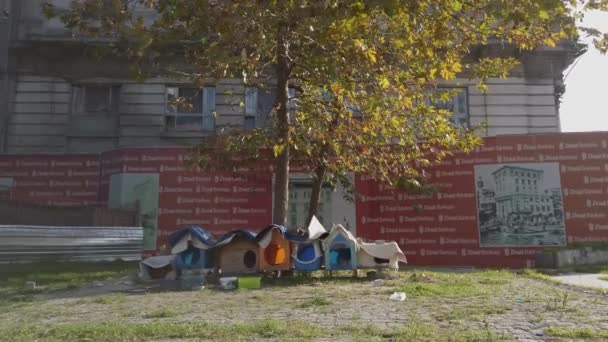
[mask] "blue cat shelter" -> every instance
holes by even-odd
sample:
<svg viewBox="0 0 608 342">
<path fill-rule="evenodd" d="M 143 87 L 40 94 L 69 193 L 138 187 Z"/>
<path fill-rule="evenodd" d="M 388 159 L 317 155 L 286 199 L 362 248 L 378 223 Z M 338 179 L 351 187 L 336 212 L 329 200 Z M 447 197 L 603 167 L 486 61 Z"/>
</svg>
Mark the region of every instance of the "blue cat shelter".
<svg viewBox="0 0 608 342">
<path fill-rule="evenodd" d="M 357 270 L 357 241 L 350 231 L 349 231 L 341 225 L 335 225 L 332 229 L 327 237 L 323 242 L 323 248 L 325 260 L 325 269 L 329 271 L 348 270 Z"/>
<path fill-rule="evenodd" d="M 305 232 L 303 231 L 296 235 L 290 234 L 286 237 L 292 242 L 292 263 L 295 270 L 301 272 L 310 272 L 320 270 L 323 264 L 323 254 L 321 246 L 321 239 L 327 235 L 327 231 L 314 215 Z"/>
<path fill-rule="evenodd" d="M 180 272 L 184 270 L 195 270 L 210 269 L 214 267 L 211 253 L 208 250 L 213 246 L 214 242 L 212 235 L 201 227 L 193 226 L 177 231 L 169 235 L 169 241 L 172 247 L 171 253 L 175 255 L 174 264 L 177 271 Z"/>
<path fill-rule="evenodd" d="M 292 247 L 292 258 L 294 269 L 301 272 L 310 272 L 322 269 L 323 255 L 321 248 L 321 244 L 319 240 L 313 240 L 315 241 L 299 242 L 293 242 Z"/>
</svg>

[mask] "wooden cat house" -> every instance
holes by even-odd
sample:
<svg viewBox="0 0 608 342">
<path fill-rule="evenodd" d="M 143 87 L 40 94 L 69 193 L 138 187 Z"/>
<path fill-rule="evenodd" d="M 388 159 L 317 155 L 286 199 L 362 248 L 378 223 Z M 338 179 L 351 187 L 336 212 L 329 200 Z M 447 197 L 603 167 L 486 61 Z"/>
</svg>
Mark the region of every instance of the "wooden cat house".
<svg viewBox="0 0 608 342">
<path fill-rule="evenodd" d="M 260 264 L 260 250 L 259 245 L 256 239 L 256 234 L 248 231 L 240 230 L 227 233 L 219 239 L 214 248 L 215 253 L 216 265 L 222 275 L 232 275 L 258 273 Z"/>
</svg>

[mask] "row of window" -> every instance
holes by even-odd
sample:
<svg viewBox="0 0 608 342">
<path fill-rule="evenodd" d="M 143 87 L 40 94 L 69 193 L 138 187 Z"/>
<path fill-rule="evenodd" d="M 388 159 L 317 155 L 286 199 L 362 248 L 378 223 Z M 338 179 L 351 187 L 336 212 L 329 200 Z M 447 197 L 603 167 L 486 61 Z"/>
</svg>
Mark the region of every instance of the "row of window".
<svg viewBox="0 0 608 342">
<path fill-rule="evenodd" d="M 532 184 L 532 181 L 529 179 L 527 179 L 527 184 L 529 185 L 534 184 L 532 185 L 537 185 L 537 180 L 534 180 Z M 520 180 L 521 179 L 515 178 L 515 184 L 519 184 Z M 521 182 L 521 184 L 526 184 L 526 179 L 522 179 Z"/>
<path fill-rule="evenodd" d="M 165 125 L 168 130 L 189 131 L 211 131 L 215 130 L 216 104 L 216 89 L 212 86 L 200 88 L 189 86 L 165 86 Z M 120 85 L 83 85 L 73 87 L 73 115 L 101 115 L 105 116 L 118 115 L 120 99 Z M 244 104 L 244 129 L 252 129 L 266 125 L 274 104 L 276 96 L 276 89 L 268 87 L 261 88 L 255 87 L 247 87 L 245 91 Z M 464 127 L 468 125 L 468 109 L 465 90 L 454 95 L 451 101 L 443 101 L 434 105 L 440 108 L 450 110 L 453 114 L 452 121 L 456 126 Z M 295 110 L 295 89 L 290 88 L 289 94 L 290 100 L 290 110 Z"/>
<path fill-rule="evenodd" d="M 537 205 L 535 206 L 533 205 L 523 204 L 519 202 L 516 202 L 513 207 L 509 204 L 501 204 L 499 207 L 500 213 L 509 213 L 513 211 L 517 212 L 522 211 L 548 212 L 553 210 L 554 209 L 550 206 L 544 206 L 546 205 L 541 206 Z"/>
</svg>

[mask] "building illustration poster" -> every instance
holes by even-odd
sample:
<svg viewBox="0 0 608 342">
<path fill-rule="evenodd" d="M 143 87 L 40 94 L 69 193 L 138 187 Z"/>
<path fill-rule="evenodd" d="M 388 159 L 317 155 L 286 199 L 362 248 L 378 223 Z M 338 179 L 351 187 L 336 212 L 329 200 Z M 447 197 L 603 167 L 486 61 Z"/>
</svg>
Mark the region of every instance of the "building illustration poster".
<svg viewBox="0 0 608 342">
<path fill-rule="evenodd" d="M 559 163 L 528 163 L 526 164 L 503 164 L 481 165 L 475 166 L 477 209 L 480 239 L 480 247 L 517 246 L 561 246 L 566 244 L 566 237 L 559 167 Z"/>
</svg>

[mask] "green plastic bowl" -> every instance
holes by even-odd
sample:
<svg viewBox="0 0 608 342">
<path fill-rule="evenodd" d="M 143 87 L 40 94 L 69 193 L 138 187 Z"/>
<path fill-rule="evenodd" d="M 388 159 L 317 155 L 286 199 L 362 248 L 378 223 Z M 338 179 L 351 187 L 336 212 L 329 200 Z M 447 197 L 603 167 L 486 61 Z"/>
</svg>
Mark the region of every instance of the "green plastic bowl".
<svg viewBox="0 0 608 342">
<path fill-rule="evenodd" d="M 257 289 L 261 288 L 261 277 L 238 277 L 238 288 L 241 289 Z"/>
</svg>

